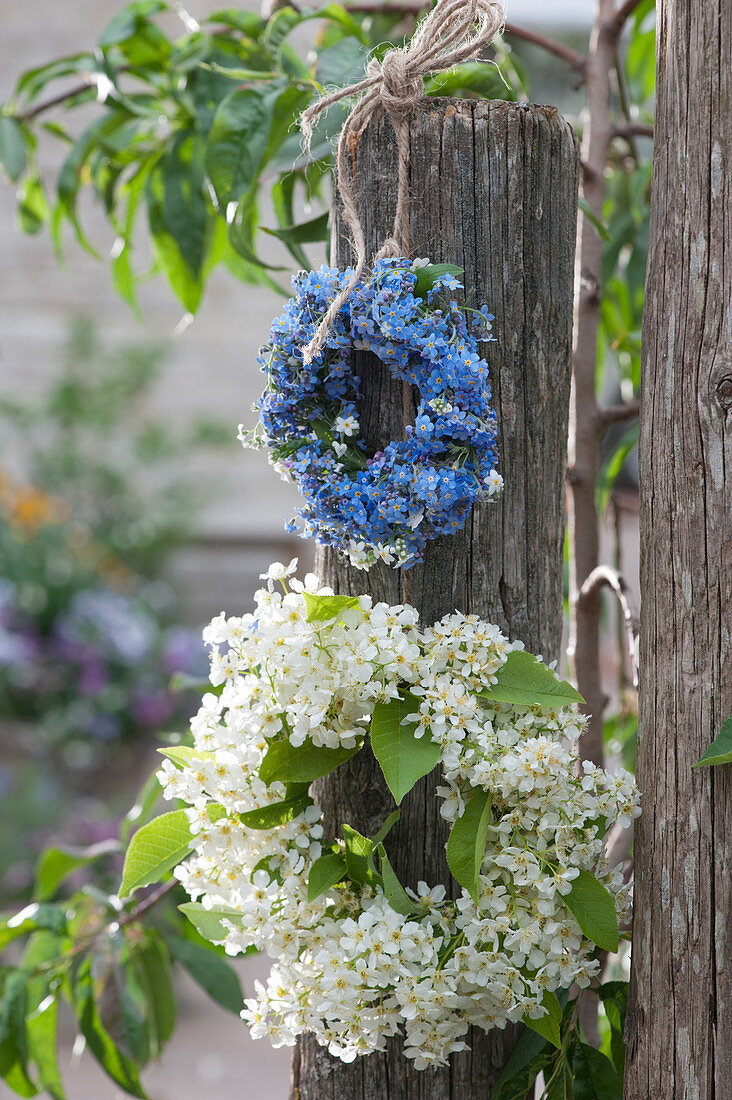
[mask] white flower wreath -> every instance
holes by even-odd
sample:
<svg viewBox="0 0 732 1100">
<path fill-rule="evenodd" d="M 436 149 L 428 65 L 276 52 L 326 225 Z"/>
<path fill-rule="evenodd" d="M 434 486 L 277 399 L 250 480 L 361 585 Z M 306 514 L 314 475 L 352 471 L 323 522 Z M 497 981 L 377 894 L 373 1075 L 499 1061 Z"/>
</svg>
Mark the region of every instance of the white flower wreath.
<svg viewBox="0 0 732 1100">
<path fill-rule="evenodd" d="M 444 1063 L 451 1052 L 461 1050 L 470 1024 L 488 1030 L 520 1019 L 555 1040 L 562 1012 L 554 992 L 575 983 L 586 987 L 598 971 L 597 948 L 617 949 L 618 919 L 627 920 L 632 897 L 619 869 L 607 867 L 603 837 L 614 821 L 627 826 L 640 811 L 638 793 L 628 772 L 611 775 L 586 763 L 578 774 L 576 741 L 582 725 L 574 689 L 494 627 L 474 616 L 450 615 L 422 630 L 412 607 L 372 604 L 371 597 L 336 597 L 312 576 L 297 582 L 293 564 L 271 566 L 252 615 L 215 619 L 203 634 L 212 649 L 210 692 L 192 723 L 195 749 L 170 749 L 160 777 L 167 797 L 186 801 L 195 852 L 175 873 L 197 904 L 184 907 L 232 955 L 254 946 L 277 960 L 267 981 L 241 1012 L 255 1037 L 267 1035 L 274 1045 L 290 1045 L 306 1031 L 344 1061 L 384 1048 L 387 1037 L 403 1032 L 406 1053 L 419 1069 Z M 375 838 L 365 838 L 344 822 L 340 839 L 324 837 L 320 810 L 309 795 L 309 785 L 360 750 L 367 735 L 397 804 L 420 777 L 441 765 L 441 813 L 452 825 L 446 856 L 459 888 L 453 901 L 444 885 L 402 887 L 383 845 L 395 811 Z"/>
</svg>

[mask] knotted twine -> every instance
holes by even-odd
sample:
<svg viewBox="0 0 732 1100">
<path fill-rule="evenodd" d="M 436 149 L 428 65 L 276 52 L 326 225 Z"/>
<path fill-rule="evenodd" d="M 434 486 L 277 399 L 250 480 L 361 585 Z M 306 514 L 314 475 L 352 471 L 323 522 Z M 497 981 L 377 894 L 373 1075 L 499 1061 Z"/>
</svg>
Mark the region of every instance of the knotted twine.
<svg viewBox="0 0 732 1100">
<path fill-rule="evenodd" d="M 361 96 L 344 123 L 336 149 L 336 180 L 342 204 L 343 217 L 350 231 L 356 260 L 352 274 L 323 317 L 313 337 L 303 351 L 303 361 L 308 364 L 323 350 L 332 322 L 360 279 L 366 264 L 366 248 L 363 229 L 357 212 L 355 189 L 347 158 L 354 154 L 361 135 L 380 104 L 387 110 L 395 133 L 398 153 L 397 202 L 392 232 L 375 255 L 372 262 L 388 257 L 406 256 L 409 251 L 409 116 L 423 95 L 423 77 L 448 70 L 459 63 L 476 57 L 480 50 L 489 44 L 505 23 L 505 12 L 499 0 L 439 0 L 434 8 L 419 24 L 409 43 L 403 48 L 389 49 L 381 62 L 373 57 L 367 67 L 367 76 L 359 82 L 323 96 L 301 115 L 301 128 L 309 147 L 315 120 L 333 104 L 350 96 Z"/>
</svg>

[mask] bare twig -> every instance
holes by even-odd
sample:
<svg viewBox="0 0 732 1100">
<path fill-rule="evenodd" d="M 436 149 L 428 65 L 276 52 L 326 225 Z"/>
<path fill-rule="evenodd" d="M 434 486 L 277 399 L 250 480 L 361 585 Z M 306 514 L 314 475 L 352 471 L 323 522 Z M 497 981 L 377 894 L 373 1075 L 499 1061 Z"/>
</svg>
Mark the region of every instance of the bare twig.
<svg viewBox="0 0 732 1100">
<path fill-rule="evenodd" d="M 636 136 L 647 137 L 652 139 L 654 135 L 654 128 L 652 125 L 635 122 L 627 122 L 615 125 L 613 129 L 613 136 L 626 138 Z"/>
<path fill-rule="evenodd" d="M 635 418 L 639 415 L 640 409 L 640 401 L 636 399 L 627 402 L 598 409 L 597 415 L 599 427 L 603 429 L 612 424 Z"/>
<path fill-rule="evenodd" d="M 93 87 L 95 83 L 94 74 L 90 73 L 82 82 L 61 93 L 42 101 L 31 108 L 16 113 L 11 116 L 18 122 L 29 122 L 39 115 L 79 95 Z"/>
<path fill-rule="evenodd" d="M 600 565 L 595 568 L 582 585 L 577 602 L 578 609 L 598 596 L 603 587 L 608 587 L 614 592 L 620 605 L 624 619 L 629 660 L 631 665 L 633 687 L 638 688 L 638 668 L 637 643 L 639 628 L 637 616 L 632 612 L 628 598 L 628 586 L 623 576 L 616 570 L 606 565 Z"/>
</svg>

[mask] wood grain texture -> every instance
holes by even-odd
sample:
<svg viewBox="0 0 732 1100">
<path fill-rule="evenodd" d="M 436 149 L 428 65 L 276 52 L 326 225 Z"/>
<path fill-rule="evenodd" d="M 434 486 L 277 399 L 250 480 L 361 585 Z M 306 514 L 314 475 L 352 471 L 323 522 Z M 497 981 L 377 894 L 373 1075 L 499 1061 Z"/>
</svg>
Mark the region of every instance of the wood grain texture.
<svg viewBox="0 0 732 1100">
<path fill-rule="evenodd" d="M 427 99 L 417 109 L 411 127 L 411 254 L 463 266 L 469 299 L 490 304 L 497 341 L 486 346 L 500 428 L 501 469 L 507 484 L 501 502 L 476 507 L 462 534 L 433 542 L 422 565 L 404 574 L 382 565 L 365 574 L 344 565 L 329 551 L 319 551 L 315 571 L 338 592 L 356 594 L 366 591 L 392 604 L 407 600 L 417 606 L 424 622 L 432 622 L 457 609 L 480 614 L 549 659 L 559 656 L 562 610 L 564 482 L 571 348 L 572 289 L 579 154 L 573 132 L 553 107 Z M 427 1072 L 414 1072 L 395 1039 L 387 1050 L 344 1067 L 308 1036 L 300 1040 L 293 1059 L 291 1100 L 485 1100 L 516 1038 L 516 1028 L 502 1032 L 470 1034 L 471 1052 L 453 1056 L 449 1067 Z M 389 836 L 389 853 L 397 873 L 406 884 L 450 882 L 444 851 L 447 831 L 438 811 L 434 774 L 423 779 L 404 800 L 400 822 Z M 368 748 L 319 785 L 318 798 L 324 810 L 326 830 L 335 833 L 343 820 L 372 836 L 395 805 Z M 355 169 L 366 239 L 372 252 L 389 231 L 394 207 L 394 148 L 391 124 L 379 113 L 360 140 Z M 362 352 L 353 361 L 363 380 L 362 425 L 372 446 L 403 436 L 404 408 L 413 400 L 378 361 Z M 335 224 L 335 261 L 342 267 L 352 258 L 341 225 Z"/>
<path fill-rule="evenodd" d="M 638 780 L 643 794 L 643 813 L 636 831 L 636 893 L 626 1086 L 627 1100 L 727 1100 L 732 1094 L 732 967 L 729 938 L 732 915 L 732 766 L 691 769 L 732 709 L 732 232 L 732 5 L 689 0 L 662 0 L 658 9 L 658 78 L 649 257 L 644 318 L 640 453 L 641 590 L 642 594 Z"/>
</svg>

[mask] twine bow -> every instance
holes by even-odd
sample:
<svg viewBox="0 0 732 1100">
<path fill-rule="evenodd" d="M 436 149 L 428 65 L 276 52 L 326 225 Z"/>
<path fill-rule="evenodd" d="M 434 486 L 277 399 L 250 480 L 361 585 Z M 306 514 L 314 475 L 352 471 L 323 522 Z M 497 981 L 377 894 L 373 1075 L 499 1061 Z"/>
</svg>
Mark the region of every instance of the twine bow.
<svg viewBox="0 0 732 1100">
<path fill-rule="evenodd" d="M 439 0 L 431 12 L 421 21 L 409 43 L 403 49 L 389 49 L 381 62 L 374 58 L 368 64 L 366 77 L 361 81 L 322 97 L 306 110 L 301 117 L 301 128 L 309 147 L 315 120 L 333 104 L 350 96 L 361 96 L 343 125 L 336 149 L 336 180 L 342 203 L 343 216 L 351 234 L 356 260 L 355 268 L 347 283 L 331 304 L 308 345 L 303 350 L 304 363 L 310 363 L 323 349 L 332 322 L 358 282 L 366 264 L 366 249 L 363 229 L 357 212 L 354 182 L 349 171 L 348 156 L 354 152 L 360 137 L 377 108 L 382 104 L 388 113 L 395 132 L 398 154 L 398 177 L 397 202 L 392 233 L 374 256 L 374 261 L 387 257 L 406 256 L 409 251 L 409 139 L 408 116 L 423 96 L 423 76 L 448 70 L 457 64 L 475 57 L 481 49 L 490 43 L 505 21 L 505 12 L 499 0 Z"/>
</svg>

